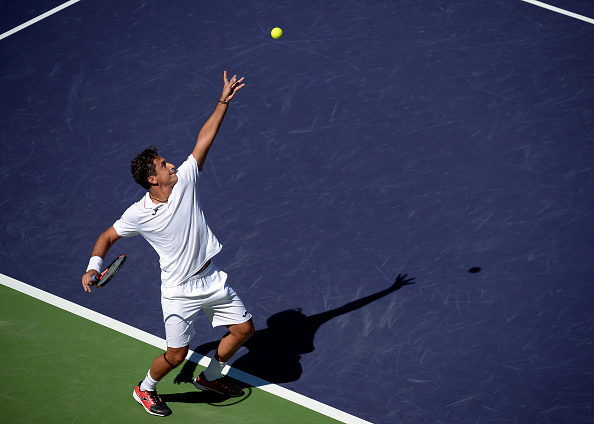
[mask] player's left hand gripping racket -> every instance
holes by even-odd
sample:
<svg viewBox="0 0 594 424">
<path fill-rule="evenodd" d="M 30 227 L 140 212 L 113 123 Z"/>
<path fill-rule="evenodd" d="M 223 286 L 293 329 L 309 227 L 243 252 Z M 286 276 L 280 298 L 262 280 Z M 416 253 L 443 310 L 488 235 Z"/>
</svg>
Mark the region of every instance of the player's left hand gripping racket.
<svg viewBox="0 0 594 424">
<path fill-rule="evenodd" d="M 91 280 L 93 284 L 100 288 L 106 285 L 117 273 L 125 262 L 126 258 L 126 254 L 121 254 L 107 267 L 99 274 L 92 277 Z"/>
</svg>

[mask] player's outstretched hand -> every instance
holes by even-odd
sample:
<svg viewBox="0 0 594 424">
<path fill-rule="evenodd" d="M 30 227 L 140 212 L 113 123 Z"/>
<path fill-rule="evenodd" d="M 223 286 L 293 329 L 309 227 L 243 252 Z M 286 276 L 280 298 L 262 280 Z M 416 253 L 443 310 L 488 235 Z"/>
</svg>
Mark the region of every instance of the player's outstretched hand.
<svg viewBox="0 0 594 424">
<path fill-rule="evenodd" d="M 221 97 L 221 101 L 228 102 L 232 100 L 236 92 L 240 89 L 246 85 L 242 83 L 244 80 L 244 76 L 237 80 L 237 75 L 234 75 L 229 81 L 227 78 L 227 72 L 225 69 L 223 77 L 224 81 L 224 85 L 223 92 Z"/>
<path fill-rule="evenodd" d="M 403 274 L 399 274 L 396 279 L 394 283 L 391 287 L 392 290 L 397 290 L 401 288 L 406 285 L 410 285 L 415 283 L 413 281 L 415 277 L 407 279 L 407 274 L 401 275 Z"/>
<path fill-rule="evenodd" d="M 85 291 L 90 292 L 91 292 L 91 288 L 94 284 L 91 279 L 94 275 L 98 275 L 99 274 L 96 270 L 92 269 L 88 271 L 82 276 L 82 284 Z"/>
</svg>

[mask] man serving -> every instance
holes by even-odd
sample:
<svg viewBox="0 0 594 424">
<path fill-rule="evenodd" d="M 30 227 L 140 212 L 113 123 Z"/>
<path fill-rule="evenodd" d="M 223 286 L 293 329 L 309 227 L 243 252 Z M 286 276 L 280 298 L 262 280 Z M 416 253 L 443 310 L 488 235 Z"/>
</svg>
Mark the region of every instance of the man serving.
<svg viewBox="0 0 594 424">
<path fill-rule="evenodd" d="M 212 114 L 202 127 L 192 153 L 178 169 L 160 156 L 154 147 L 144 150 L 131 163 L 132 176 L 147 192 L 140 200 L 131 205 L 113 225 L 99 236 L 94 246 L 88 268 L 81 281 L 85 291 L 91 292 L 92 277 L 100 272 L 104 258 L 113 244 L 122 237 L 142 235 L 159 254 L 161 273 L 161 298 L 167 345 L 167 351 L 155 359 L 146 376 L 135 388 L 133 395 L 149 414 L 161 416 L 171 415 L 171 411 L 158 395 L 156 389 L 157 383 L 168 373 L 184 361 L 188 353 L 190 340 L 194 333 L 193 323 L 200 310 L 204 311 L 213 327 L 225 325 L 229 331 L 222 338 L 208 368 L 193 380 L 197 389 L 212 391 L 231 397 L 243 396 L 243 391 L 239 387 L 226 384 L 221 380 L 221 372 L 227 362 L 254 332 L 251 316 L 234 290 L 227 285 L 227 275 L 216 267 L 212 259 L 222 247 L 207 225 L 201 205 L 197 185 L 208 153 L 227 111 L 229 103 L 244 83 L 234 75 L 229 81 L 225 70 L 223 92 Z"/>
</svg>

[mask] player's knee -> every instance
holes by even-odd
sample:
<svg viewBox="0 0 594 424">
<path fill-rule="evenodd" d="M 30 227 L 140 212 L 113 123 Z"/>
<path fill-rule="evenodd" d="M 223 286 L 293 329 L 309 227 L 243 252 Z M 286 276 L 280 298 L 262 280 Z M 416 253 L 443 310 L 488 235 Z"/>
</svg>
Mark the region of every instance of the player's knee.
<svg viewBox="0 0 594 424">
<path fill-rule="evenodd" d="M 174 366 L 172 367 L 177 367 L 182 364 L 185 359 L 185 357 L 181 356 L 174 356 L 172 359 L 171 364 Z"/>
<path fill-rule="evenodd" d="M 165 360 L 173 367 L 177 367 L 183 363 L 186 357 L 188 352 L 188 348 L 171 349 L 168 349 L 164 356 Z"/>
<path fill-rule="evenodd" d="M 241 341 L 239 342 L 244 343 L 254 334 L 255 330 L 252 320 L 250 319 L 249 321 L 239 324 L 235 324 L 228 327 L 229 332 L 228 334 L 232 335 L 235 339 Z"/>
<path fill-rule="evenodd" d="M 242 324 L 241 332 L 242 338 L 246 341 L 254 334 L 255 330 L 255 328 L 253 324 L 253 322 L 250 318 L 250 320 Z"/>
</svg>

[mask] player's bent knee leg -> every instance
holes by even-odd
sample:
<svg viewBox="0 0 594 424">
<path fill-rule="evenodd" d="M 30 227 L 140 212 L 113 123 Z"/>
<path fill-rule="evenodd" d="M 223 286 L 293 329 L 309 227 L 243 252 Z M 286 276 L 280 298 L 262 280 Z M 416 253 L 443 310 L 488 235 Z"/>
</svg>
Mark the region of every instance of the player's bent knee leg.
<svg viewBox="0 0 594 424">
<path fill-rule="evenodd" d="M 165 360 L 173 367 L 177 367 L 183 363 L 187 355 L 189 348 L 188 346 L 180 348 L 168 348 L 166 353 L 164 355 Z"/>
<path fill-rule="evenodd" d="M 237 331 L 237 335 L 243 339 L 245 341 L 247 340 L 254 334 L 255 330 L 252 320 L 251 319 L 241 324 L 238 324 Z"/>
</svg>

